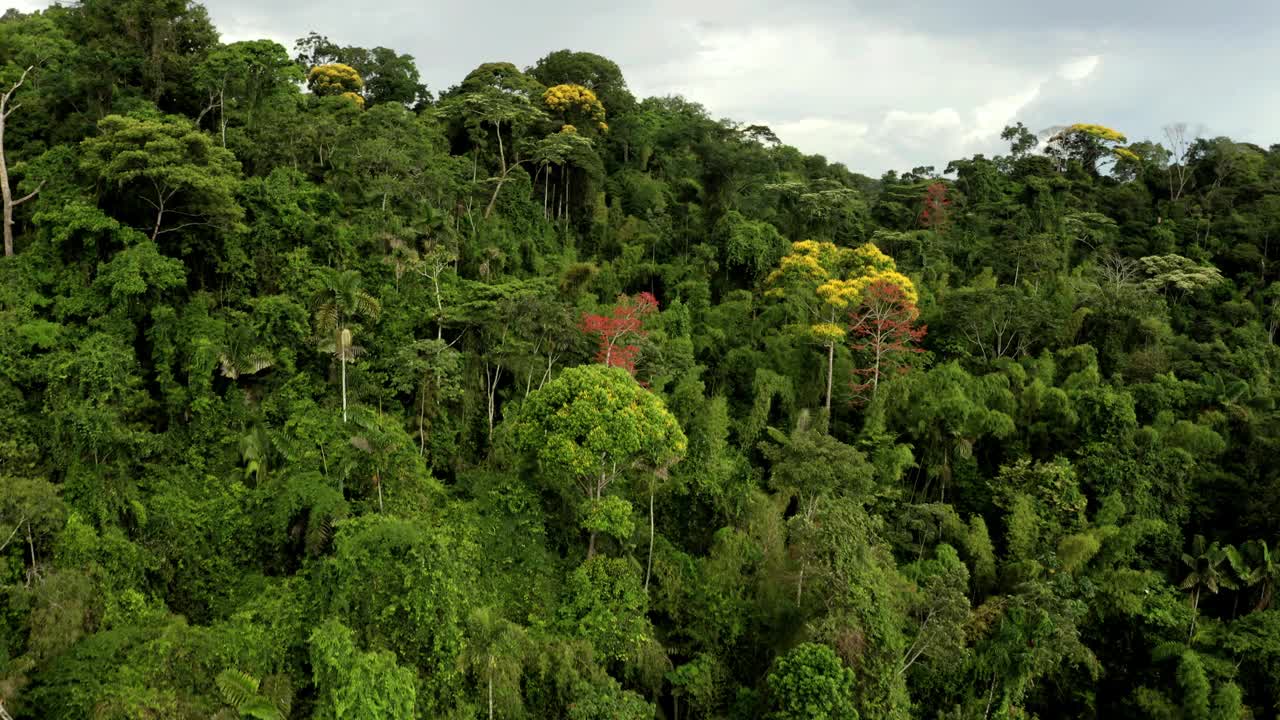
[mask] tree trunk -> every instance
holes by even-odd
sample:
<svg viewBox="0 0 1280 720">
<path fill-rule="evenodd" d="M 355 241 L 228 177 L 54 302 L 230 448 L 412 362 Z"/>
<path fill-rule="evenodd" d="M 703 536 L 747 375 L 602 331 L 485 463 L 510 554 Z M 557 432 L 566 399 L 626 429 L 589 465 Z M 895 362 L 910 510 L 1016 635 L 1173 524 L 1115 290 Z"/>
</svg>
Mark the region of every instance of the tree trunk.
<svg viewBox="0 0 1280 720">
<path fill-rule="evenodd" d="M 443 326 L 442 322 L 443 314 L 443 308 L 440 288 L 438 280 L 440 274 L 444 268 L 437 264 L 432 279 L 437 310 L 436 325 L 437 323 L 437 341 L 442 340 L 442 336 Z"/>
<path fill-rule="evenodd" d="M 1198 603 L 1200 592 L 1200 587 L 1196 586 L 1193 590 L 1192 597 L 1192 612 L 1193 616 L 1188 636 L 1188 642 L 1189 644 L 1194 637 L 1198 616 Z"/>
<path fill-rule="evenodd" d="M 872 398 L 875 399 L 878 392 L 878 381 L 880 377 L 883 351 L 883 340 L 877 340 L 875 347 L 875 362 L 873 375 L 872 392 Z"/>
<path fill-rule="evenodd" d="M 500 190 L 506 179 L 506 175 L 499 177 L 497 184 L 485 211 L 484 217 L 487 219 L 491 216 L 496 204 Z"/>
<path fill-rule="evenodd" d="M 13 230 L 13 209 L 32 198 L 39 193 L 43 184 L 30 194 L 15 201 L 12 196 L 7 163 L 7 155 L 4 144 L 5 139 L 4 135 L 8 117 L 17 109 L 17 105 L 10 107 L 10 101 L 13 96 L 24 83 L 26 78 L 34 66 L 29 66 L 24 71 L 18 81 L 7 91 L 0 96 L 0 193 L 3 203 L 3 216 L 0 220 L 3 225 L 4 254 L 7 258 L 14 254 Z"/>
<path fill-rule="evenodd" d="M 486 363 L 485 371 L 487 402 L 488 428 L 488 441 L 492 443 L 496 410 L 496 390 L 501 374 L 501 365 L 497 365 L 491 375 Z"/>
<path fill-rule="evenodd" d="M 3 197 L 3 230 L 4 256 L 9 257 L 14 255 L 13 232 L 13 205 L 4 146 L 4 134 L 8 111 L 6 109 L 9 96 L 7 94 L 0 99 L 0 193 Z"/>
<path fill-rule="evenodd" d="M 226 136 L 227 123 L 225 113 L 225 89 L 220 91 L 219 104 L 219 113 L 222 147 L 225 149 L 227 145 Z"/>
<path fill-rule="evenodd" d="M 155 242 L 159 235 L 162 224 L 167 198 L 162 191 L 157 191 L 157 214 L 155 223 L 152 234 L 150 239 Z"/>
<path fill-rule="evenodd" d="M 834 367 L 834 351 L 835 343 L 831 341 L 828 345 L 828 361 L 827 372 L 826 395 L 825 407 L 828 415 L 828 423 L 830 422 L 830 418 L 832 403 L 833 377 Z"/>
<path fill-rule="evenodd" d="M 493 685 L 492 670 L 490 670 L 488 680 L 488 716 L 489 720 L 493 720 L 494 714 L 493 691 Z"/>
<path fill-rule="evenodd" d="M 489 218 L 496 204 L 501 188 L 505 181 L 508 175 L 508 170 L 505 158 L 505 152 L 501 134 L 501 130 L 500 121 L 495 121 L 500 154 L 500 173 L 497 184 L 485 211 L 484 218 Z"/>
<path fill-rule="evenodd" d="M 425 382 L 419 391 L 420 397 L 418 423 L 418 429 L 420 441 L 420 457 L 425 456 L 425 407 L 426 401 Z"/>
<path fill-rule="evenodd" d="M 649 527 L 650 533 L 649 540 L 648 557 L 646 569 L 644 588 L 646 593 L 648 592 L 652 568 L 655 528 L 654 503 L 654 490 L 652 482 L 650 486 L 649 521 Z"/>
<path fill-rule="evenodd" d="M 342 410 L 343 422 L 346 423 L 348 419 L 347 410 L 347 388 L 345 367 L 346 365 L 345 348 L 339 348 L 342 353 L 341 362 L 341 379 L 342 401 Z"/>
<path fill-rule="evenodd" d="M 39 573 L 38 567 L 38 563 L 30 521 L 26 522 L 26 532 L 32 568 L 28 580 L 37 578 Z M 28 585 L 31 585 L 29 580 Z"/>
</svg>

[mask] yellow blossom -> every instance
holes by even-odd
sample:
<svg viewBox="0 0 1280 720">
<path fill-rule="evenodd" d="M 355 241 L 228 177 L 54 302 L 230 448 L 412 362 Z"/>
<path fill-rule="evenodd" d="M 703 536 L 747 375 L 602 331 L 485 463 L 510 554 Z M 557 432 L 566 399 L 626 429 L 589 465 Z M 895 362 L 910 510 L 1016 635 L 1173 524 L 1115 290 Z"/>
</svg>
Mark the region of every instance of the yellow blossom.
<svg viewBox="0 0 1280 720">
<path fill-rule="evenodd" d="M 783 298 L 790 292 L 812 293 L 821 303 L 822 309 L 813 311 L 821 321 L 809 328 L 813 335 L 824 343 L 837 341 L 845 336 L 844 328 L 832 322 L 841 313 L 860 304 L 866 296 L 868 288 L 877 283 L 889 283 L 901 289 L 905 300 L 914 305 L 919 299 L 912 279 L 897 271 L 895 261 L 871 242 L 852 249 L 838 246 L 833 243 L 805 240 L 792 243 L 791 252 L 782 258 L 778 267 L 766 279 L 766 297 Z"/>
<path fill-rule="evenodd" d="M 604 123 L 606 114 L 605 109 L 593 91 L 583 86 L 574 84 L 561 84 L 549 88 L 544 92 L 543 101 L 546 106 L 555 111 L 566 114 L 575 111 L 586 114 L 591 120 L 595 121 L 602 132 L 607 131 L 607 127 Z"/>
<path fill-rule="evenodd" d="M 348 65 L 340 63 L 330 63 L 313 67 L 308 74 L 307 83 L 310 90 L 317 96 L 332 96 L 350 93 L 357 93 L 364 88 L 364 81 L 356 70 Z"/>
<path fill-rule="evenodd" d="M 837 342 L 846 336 L 846 330 L 840 325 L 833 323 L 819 323 L 810 327 L 811 332 L 816 339 L 823 343 Z"/>
</svg>

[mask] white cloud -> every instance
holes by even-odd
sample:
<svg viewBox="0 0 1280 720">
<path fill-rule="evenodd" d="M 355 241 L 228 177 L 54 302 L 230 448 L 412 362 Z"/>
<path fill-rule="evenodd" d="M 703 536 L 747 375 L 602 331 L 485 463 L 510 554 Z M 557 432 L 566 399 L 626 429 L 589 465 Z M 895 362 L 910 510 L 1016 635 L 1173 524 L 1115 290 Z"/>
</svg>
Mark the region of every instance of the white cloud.
<svg viewBox="0 0 1280 720">
<path fill-rule="evenodd" d="M 947 107 L 931 111 L 916 111 L 892 110 L 885 114 L 879 129 L 884 135 L 896 137 L 905 144 L 916 147 L 922 147 L 941 133 L 955 133 L 963 124 L 960 114 L 952 108 Z"/>
<path fill-rule="evenodd" d="M 49 6 L 49 2 L 42 0 L 11 0 L 3 6 L 6 8 L 12 8 L 25 13 L 41 10 Z"/>
<path fill-rule="evenodd" d="M 974 121 L 972 126 L 963 138 L 965 143 L 978 143 L 996 138 L 1006 126 L 1013 124 L 1020 112 L 1039 97 L 1043 83 L 1037 82 L 1026 90 L 1006 96 L 995 98 L 977 107 L 974 111 Z"/>
<path fill-rule="evenodd" d="M 1039 97 L 1047 81 L 1039 80 L 1020 91 L 993 98 L 964 112 L 948 107 L 927 111 L 889 110 L 870 122 L 814 116 L 774 125 L 774 130 L 784 142 L 848 163 L 850 158 L 858 158 L 849 166 L 854 170 L 872 174 L 887 169 L 907 169 L 924 164 L 933 164 L 941 170 L 941 163 L 980 152 L 990 154 L 1001 149 L 1000 132 L 1015 121 L 1020 113 Z"/>
<path fill-rule="evenodd" d="M 255 40 L 272 40 L 280 44 L 292 53 L 295 41 L 306 33 L 299 33 L 291 38 L 272 25 L 269 18 L 257 15 L 241 14 L 227 20 L 217 23 L 221 41 L 227 43 Z"/>
<path fill-rule="evenodd" d="M 1062 64 L 1058 70 L 1058 77 L 1069 82 L 1078 84 L 1093 74 L 1101 63 L 1102 58 L 1098 55 L 1089 55 L 1076 58 Z"/>
<path fill-rule="evenodd" d="M 814 116 L 792 121 L 774 124 L 772 128 L 782 141 L 793 146 L 807 148 L 806 152 L 824 154 L 830 159 L 842 161 L 852 153 L 857 153 L 875 156 L 884 156 L 885 148 L 869 140 L 870 126 L 862 122 Z"/>
<path fill-rule="evenodd" d="M 1060 75 L 1078 81 L 1096 72 L 1101 56 L 1066 57 L 1059 49 L 1045 48 L 1040 59 L 1017 54 L 1008 44 L 988 44 L 970 36 L 952 37 L 926 34 L 846 14 L 802 21 L 746 22 L 736 25 L 709 25 L 691 17 L 675 20 L 678 31 L 690 39 L 693 50 L 666 62 L 626 71 L 636 91 L 647 94 L 681 94 L 706 106 L 712 114 L 770 125 L 785 142 L 845 163 L 852 169 L 874 175 L 889 169 L 904 169 L 923 164 L 944 165 L 948 160 L 976 152 L 991 152 L 999 148 L 999 132 L 1048 91 L 1072 91 L 1069 85 L 1049 82 Z"/>
</svg>

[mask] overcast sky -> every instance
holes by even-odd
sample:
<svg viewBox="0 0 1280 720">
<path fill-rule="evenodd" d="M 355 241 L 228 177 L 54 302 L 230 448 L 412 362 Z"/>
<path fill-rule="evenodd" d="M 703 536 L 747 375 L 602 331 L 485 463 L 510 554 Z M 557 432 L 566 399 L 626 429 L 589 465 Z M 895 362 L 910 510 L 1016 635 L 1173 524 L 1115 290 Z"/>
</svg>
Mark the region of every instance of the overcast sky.
<svg viewBox="0 0 1280 720">
<path fill-rule="evenodd" d="M 415 0 L 205 0 L 225 42 L 271 37 L 291 49 L 294 41 L 313 29 L 342 44 L 391 47 L 413 55 L 430 89 L 446 89 L 481 62 L 508 60 L 524 68 L 551 50 L 566 48 L 596 52 L 617 61 L 637 96 L 679 94 L 704 105 L 714 116 L 770 125 L 784 142 L 847 164 L 853 170 L 877 177 L 884 170 L 937 165 L 978 152 L 1001 152 L 1000 129 L 1018 119 L 1034 130 L 1075 122 L 1094 122 L 1117 128 L 1133 139 L 1159 139 L 1163 125 L 1179 121 L 1265 146 L 1280 141 L 1280 3 L 1276 0 L 1077 0 L 1053 2 L 1030 0 L 654 0 L 635 2 L 490 0 L 486 2 Z M 25 11 L 48 5 L 38 0 L 9 0 Z"/>
</svg>

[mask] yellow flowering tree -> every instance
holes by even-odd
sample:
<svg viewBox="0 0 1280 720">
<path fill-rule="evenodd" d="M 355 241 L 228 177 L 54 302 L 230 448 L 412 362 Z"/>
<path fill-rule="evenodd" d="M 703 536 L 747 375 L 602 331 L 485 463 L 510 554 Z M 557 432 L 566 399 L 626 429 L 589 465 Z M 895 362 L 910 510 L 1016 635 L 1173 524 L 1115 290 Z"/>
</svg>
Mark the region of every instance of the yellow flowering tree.
<svg viewBox="0 0 1280 720">
<path fill-rule="evenodd" d="M 601 132 L 608 132 L 608 126 L 605 120 L 607 111 L 592 90 L 583 86 L 574 84 L 560 84 L 548 88 L 543 95 L 543 101 L 547 108 L 561 118 L 565 127 L 571 127 L 577 130 L 575 123 L 583 125 L 591 124 Z"/>
<path fill-rule="evenodd" d="M 901 289 L 904 298 L 913 305 L 918 298 L 914 283 L 897 270 L 895 261 L 870 242 L 855 248 L 841 247 L 833 243 L 806 240 L 793 243 L 790 252 L 781 259 L 779 267 L 768 276 L 766 295 L 791 302 L 805 321 L 805 332 L 827 351 L 825 407 L 830 413 L 833 387 L 835 347 L 845 340 L 848 331 L 844 318 L 849 311 L 861 304 L 868 289 L 874 284 L 885 283 Z"/>
<path fill-rule="evenodd" d="M 1099 173 L 1101 164 L 1123 160 L 1138 163 L 1141 159 L 1129 148 L 1126 136 L 1117 130 L 1099 124 L 1083 123 L 1075 123 L 1060 130 L 1051 137 L 1046 146 L 1046 153 L 1064 165 L 1069 160 L 1078 160 L 1087 171 L 1095 175 Z"/>
<path fill-rule="evenodd" d="M 362 92 L 364 87 L 364 80 L 357 71 L 349 65 L 341 63 L 329 63 L 313 67 L 308 74 L 307 85 L 313 94 L 320 97 L 339 96 L 347 98 L 363 109 L 365 102 Z"/>
</svg>

